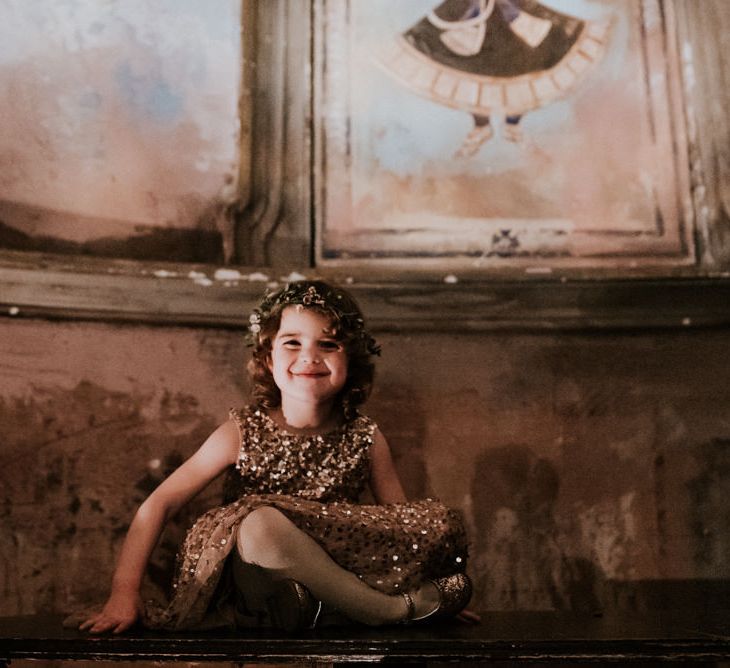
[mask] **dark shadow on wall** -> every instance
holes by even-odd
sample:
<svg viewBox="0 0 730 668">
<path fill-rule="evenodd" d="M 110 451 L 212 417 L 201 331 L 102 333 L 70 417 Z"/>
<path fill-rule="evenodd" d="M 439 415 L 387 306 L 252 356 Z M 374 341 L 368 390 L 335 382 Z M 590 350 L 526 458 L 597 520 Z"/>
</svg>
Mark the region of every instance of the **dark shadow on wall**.
<svg viewBox="0 0 730 668">
<path fill-rule="evenodd" d="M 158 483 L 189 455 L 215 427 L 215 419 L 202 411 L 195 397 L 178 393 L 116 392 L 84 380 L 69 390 L 57 387 L 36 388 L 32 397 L 0 400 L 0 423 L 4 430 L 0 461 L 0 519 L 4 528 L 0 537 L 0 615 L 67 610 L 69 605 L 96 603 L 106 594 L 117 553 L 135 509 Z M 220 496 L 220 490 L 210 488 L 170 522 L 150 565 L 150 581 L 156 590 L 167 588 L 175 552 L 186 527 Z"/>
<path fill-rule="evenodd" d="M 730 609 L 730 579 L 657 579 L 620 582 L 608 580 L 604 583 L 602 597 L 605 603 L 605 612 L 622 611 L 650 612 L 656 610 L 689 609 L 699 613 Z"/>
<path fill-rule="evenodd" d="M 395 464 L 409 499 L 425 498 L 432 493 L 423 447 L 426 440 L 427 415 L 416 391 L 410 386 L 392 383 L 378 384 L 378 390 L 368 405 L 368 411 L 377 421 L 379 427 L 389 442 Z"/>
<path fill-rule="evenodd" d="M 716 438 L 692 448 L 697 474 L 686 483 L 690 504 L 690 524 L 694 546 L 694 562 L 699 572 L 709 577 L 717 574 L 724 576 L 730 575 L 730 438 Z M 730 608 L 730 597 L 727 604 Z"/>
<path fill-rule="evenodd" d="M 72 225 L 75 219 L 83 217 L 61 212 L 48 211 L 39 207 L 24 206 L 0 201 L 0 249 L 30 252 L 51 253 L 84 257 L 131 259 L 143 261 L 169 261 L 219 264 L 224 262 L 222 233 L 216 229 L 214 216 L 205 211 L 197 228 L 167 227 L 157 227 L 139 224 L 128 226 L 134 231 L 125 236 L 103 235 L 84 241 L 75 241 L 46 234 L 29 234 L 7 222 L 9 208 L 15 215 L 17 208 L 22 211 L 21 219 L 30 221 L 51 219 L 55 226 Z M 95 221 L 97 229 L 104 229 L 104 219 Z"/>
<path fill-rule="evenodd" d="M 560 485 L 558 472 L 548 460 L 537 457 L 527 446 L 511 445 L 485 451 L 476 459 L 472 490 L 475 528 L 473 574 L 478 600 L 485 609 L 570 609 L 597 612 L 603 607 L 597 595 L 600 573 L 589 560 L 571 556 L 561 543 L 560 530 L 555 517 L 555 507 Z"/>
<path fill-rule="evenodd" d="M 698 463 L 697 474 L 686 483 L 695 548 L 694 563 L 698 578 L 676 579 L 662 577 L 660 573 L 653 579 L 607 579 L 601 568 L 588 558 L 578 556 L 579 529 L 555 511 L 560 485 L 559 472 L 551 462 L 538 456 L 524 445 L 514 445 L 486 450 L 477 458 L 472 486 L 475 532 L 471 573 L 475 582 L 475 608 L 501 610 L 573 610 L 597 615 L 627 611 L 646 612 L 653 610 L 690 608 L 697 611 L 730 608 L 730 580 L 727 576 L 726 546 L 730 532 L 730 512 L 727 500 L 730 489 L 730 440 L 716 439 L 697 446 L 689 446 Z"/>
</svg>

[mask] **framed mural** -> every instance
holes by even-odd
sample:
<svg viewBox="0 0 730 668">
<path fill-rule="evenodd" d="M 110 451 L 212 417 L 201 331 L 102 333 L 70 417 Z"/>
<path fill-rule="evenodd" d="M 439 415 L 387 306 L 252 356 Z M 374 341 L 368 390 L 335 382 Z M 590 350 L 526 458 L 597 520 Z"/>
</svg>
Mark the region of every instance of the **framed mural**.
<svg viewBox="0 0 730 668">
<path fill-rule="evenodd" d="M 683 266 L 695 261 L 681 56 L 672 1 L 656 0 L 411 0 L 401 3 L 390 0 L 317 0 L 315 8 L 315 196 L 317 204 L 317 262 L 322 266 L 358 265 L 433 268 L 482 273 L 503 269 L 538 272 L 576 268 L 601 270 Z"/>
<path fill-rule="evenodd" d="M 9 20 L 1 81 L 10 92 L 3 104 L 10 124 L 0 136 L 0 158 L 7 167 L 0 200 L 0 316 L 246 327 L 248 311 L 268 282 L 314 273 L 350 283 L 374 327 L 408 331 L 703 326 L 730 323 L 730 118 L 729 57 L 722 46 L 730 29 L 728 0 L 243 0 L 202 8 L 190 1 L 165 33 L 163 23 L 141 19 L 139 32 L 123 29 L 128 13 L 169 12 L 170 1 L 155 8 L 100 8 L 86 0 L 80 12 L 57 11 L 53 40 L 43 34 L 15 49 L 16 22 Z M 1 11 L 40 29 L 48 17 L 34 5 L 15 0 Z M 71 80 L 87 66 L 97 77 L 64 87 L 46 73 L 60 71 Z M 62 68 L 45 52 L 63 48 L 80 68 Z M 113 59 L 88 59 L 102 45 L 117 47 Z M 107 23 L 88 20 L 90 12 L 112 13 Z M 178 115 L 190 115 L 200 133 L 191 132 Z M 180 52 L 156 35 L 187 46 Z M 212 50 L 197 54 L 196 38 Z M 124 117 L 123 133 L 111 120 Z M 189 88 L 201 76 L 208 85 Z"/>
<path fill-rule="evenodd" d="M 311 0 L 221 0 L 211 3 L 171 0 L 150 3 L 101 3 L 91 0 L 29 3 L 15 0 L 0 4 L 0 84 L 7 93 L 0 102 L 4 124 L 0 134 L 0 316 L 137 321 L 245 327 L 243 316 L 260 296 L 267 282 L 310 266 L 310 227 L 305 213 L 310 211 L 309 179 L 298 178 L 309 166 L 308 141 L 310 24 Z"/>
<path fill-rule="evenodd" d="M 238 160 L 239 95 L 242 9 L 239 0 L 224 0 L 211 7 L 189 0 L 163 0 L 153 5 L 38 0 L 34 3 L 7 2 L 0 8 L 2 86 L 6 93 L 0 97 L 0 162 L 0 249 L 72 257 L 210 263 L 222 263 L 232 255 L 230 224 L 225 218 L 226 205 L 247 185 Z"/>
</svg>

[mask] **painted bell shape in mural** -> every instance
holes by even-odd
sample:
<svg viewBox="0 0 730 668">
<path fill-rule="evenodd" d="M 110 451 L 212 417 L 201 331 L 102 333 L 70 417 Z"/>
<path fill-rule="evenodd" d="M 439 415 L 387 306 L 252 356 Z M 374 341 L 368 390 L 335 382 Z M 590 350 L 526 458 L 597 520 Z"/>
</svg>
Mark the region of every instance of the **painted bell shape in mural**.
<svg viewBox="0 0 730 668">
<path fill-rule="evenodd" d="M 463 57 L 475 56 L 480 52 L 485 39 L 487 23 L 495 8 L 497 0 L 479 0 L 477 7 L 472 9 L 473 16 L 458 20 L 448 20 L 440 17 L 435 11 L 431 11 L 427 17 L 429 22 L 441 31 L 440 40 L 453 53 Z M 531 48 L 535 48 L 543 42 L 550 31 L 552 23 L 547 19 L 536 16 L 517 6 L 510 0 L 499 0 L 499 9 L 504 15 L 512 32 Z"/>
<path fill-rule="evenodd" d="M 549 20 L 534 16 L 525 11 L 521 10 L 516 18 L 508 23 L 510 30 L 532 48 L 539 46 L 546 38 L 553 24 Z"/>
<path fill-rule="evenodd" d="M 440 40 L 455 54 L 466 57 L 475 55 L 479 53 L 483 45 L 486 32 L 486 23 L 495 6 L 495 0 L 479 0 L 478 13 L 473 17 L 456 21 L 448 21 L 441 18 L 433 10 L 428 14 L 427 18 L 435 27 L 443 31 L 440 36 Z"/>
</svg>

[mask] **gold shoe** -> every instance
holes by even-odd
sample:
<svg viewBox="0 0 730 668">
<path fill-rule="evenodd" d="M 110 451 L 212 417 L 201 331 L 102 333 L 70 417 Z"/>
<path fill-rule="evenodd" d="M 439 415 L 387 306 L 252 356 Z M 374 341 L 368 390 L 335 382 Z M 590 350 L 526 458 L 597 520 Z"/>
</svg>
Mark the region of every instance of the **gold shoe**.
<svg viewBox="0 0 730 668">
<path fill-rule="evenodd" d="M 429 580 L 437 590 L 439 595 L 439 603 L 433 610 L 419 617 L 415 617 L 415 605 L 410 594 L 404 592 L 400 593 L 406 602 L 407 611 L 403 623 L 407 623 L 426 621 L 433 621 L 453 617 L 463 610 L 470 601 L 473 589 L 471 581 L 465 573 L 458 573 L 453 575 L 433 580 Z"/>
<path fill-rule="evenodd" d="M 431 581 L 439 592 L 440 599 L 438 607 L 428 616 L 434 615 L 439 618 L 453 617 L 463 610 L 469 602 L 472 596 L 473 590 L 470 578 L 464 573 L 457 573 L 457 574 Z"/>
</svg>

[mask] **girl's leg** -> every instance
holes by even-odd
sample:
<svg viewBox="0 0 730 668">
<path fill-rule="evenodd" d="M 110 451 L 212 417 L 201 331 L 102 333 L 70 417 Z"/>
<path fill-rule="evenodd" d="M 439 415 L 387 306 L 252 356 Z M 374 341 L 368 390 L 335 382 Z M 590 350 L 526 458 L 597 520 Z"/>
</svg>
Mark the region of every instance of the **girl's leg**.
<svg viewBox="0 0 730 668">
<path fill-rule="evenodd" d="M 269 506 L 263 506 L 251 512 L 243 521 L 238 531 L 237 548 L 242 560 L 262 567 L 276 577 L 294 579 L 305 585 L 315 597 L 354 620 L 373 625 L 392 623 L 403 620 L 407 613 L 407 604 L 402 596 L 391 596 L 380 592 L 368 586 L 355 575 L 339 566 L 313 539 L 300 529 L 278 510 Z M 439 601 L 438 591 L 430 583 L 412 594 L 416 609 L 416 617 L 426 614 L 437 606 Z"/>
<path fill-rule="evenodd" d="M 504 138 L 515 143 L 520 142 L 523 138 L 524 134 L 522 129 L 519 125 L 523 115 L 511 115 L 505 117 L 505 122 L 503 129 Z"/>
<path fill-rule="evenodd" d="M 470 157 L 476 154 L 484 143 L 491 139 L 494 133 L 489 116 L 473 115 L 474 126 L 467 135 L 459 148 L 455 153 L 455 157 L 460 158 Z"/>
</svg>

